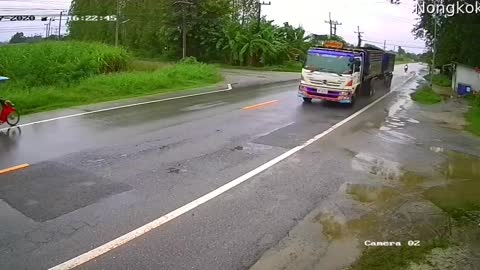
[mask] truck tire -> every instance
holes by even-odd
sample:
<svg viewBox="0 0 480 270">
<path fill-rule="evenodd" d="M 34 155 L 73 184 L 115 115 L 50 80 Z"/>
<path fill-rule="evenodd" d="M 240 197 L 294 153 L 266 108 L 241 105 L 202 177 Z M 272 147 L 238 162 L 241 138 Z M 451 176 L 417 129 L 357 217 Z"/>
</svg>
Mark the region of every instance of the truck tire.
<svg viewBox="0 0 480 270">
<path fill-rule="evenodd" d="M 376 79 L 371 79 L 369 83 L 368 91 L 368 95 L 369 97 L 373 97 L 377 91 L 376 87 L 377 89 Z"/>
<path fill-rule="evenodd" d="M 387 76 L 386 78 L 385 76 L 384 82 L 385 88 L 388 93 L 391 90 L 392 76 Z"/>
<path fill-rule="evenodd" d="M 363 82 L 360 86 L 359 90 L 360 90 L 358 95 L 356 96 L 368 96 L 370 89 L 369 90 L 370 86 L 370 79 L 368 80 L 363 81 Z"/>
</svg>

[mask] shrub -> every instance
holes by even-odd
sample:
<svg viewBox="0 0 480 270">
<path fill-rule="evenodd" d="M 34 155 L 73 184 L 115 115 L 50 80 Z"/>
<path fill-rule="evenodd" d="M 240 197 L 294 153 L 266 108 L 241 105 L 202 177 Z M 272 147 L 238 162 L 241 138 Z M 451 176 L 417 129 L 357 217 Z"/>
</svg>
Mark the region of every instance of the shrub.
<svg viewBox="0 0 480 270">
<path fill-rule="evenodd" d="M 180 62 L 181 63 L 190 64 L 194 64 L 198 63 L 198 60 L 194 57 L 190 56 L 190 57 L 183 58 Z"/>
<path fill-rule="evenodd" d="M 25 87 L 60 85 L 69 85 L 83 79 L 94 75 L 121 71 L 125 70 L 130 60 L 130 56 L 124 49 L 114 47 L 99 43 L 93 43 L 70 41 L 50 41 L 33 44 L 4 46 L 0 47 L 0 75 L 9 77 L 15 82 Z"/>
</svg>

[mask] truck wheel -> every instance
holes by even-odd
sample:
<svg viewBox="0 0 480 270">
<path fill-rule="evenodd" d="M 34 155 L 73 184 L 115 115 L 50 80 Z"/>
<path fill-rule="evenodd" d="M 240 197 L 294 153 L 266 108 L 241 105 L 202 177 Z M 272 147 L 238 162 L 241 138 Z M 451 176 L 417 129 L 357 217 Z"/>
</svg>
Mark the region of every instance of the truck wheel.
<svg viewBox="0 0 480 270">
<path fill-rule="evenodd" d="M 392 78 L 393 77 L 389 76 L 385 78 L 384 81 L 384 85 L 386 89 L 387 92 L 390 91 L 391 86 Z"/>
<path fill-rule="evenodd" d="M 359 95 L 362 96 L 368 96 L 370 95 L 371 87 L 371 83 L 372 79 L 368 79 L 370 80 L 365 81 L 361 84 L 360 89 Z"/>
<path fill-rule="evenodd" d="M 312 98 L 303 97 L 303 101 L 306 103 L 311 103 L 312 102 Z"/>
<path fill-rule="evenodd" d="M 376 88 L 375 79 L 371 79 L 369 83 L 369 87 L 368 96 L 374 96 L 376 92 Z"/>
</svg>

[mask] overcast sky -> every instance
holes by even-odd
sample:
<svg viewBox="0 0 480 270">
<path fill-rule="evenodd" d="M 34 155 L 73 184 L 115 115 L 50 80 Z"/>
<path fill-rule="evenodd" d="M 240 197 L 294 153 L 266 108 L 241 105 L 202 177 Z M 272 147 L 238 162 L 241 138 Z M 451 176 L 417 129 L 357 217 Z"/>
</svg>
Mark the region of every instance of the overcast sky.
<svg viewBox="0 0 480 270">
<path fill-rule="evenodd" d="M 389 4 L 387 0 L 271 0 L 272 6 L 263 6 L 263 13 L 267 18 L 275 20 L 278 25 L 286 21 L 294 25 L 302 25 L 309 33 L 324 34 L 329 33 L 329 26 L 326 22 L 331 11 L 332 19 L 342 23 L 337 29 L 337 34 L 345 38 L 349 43 L 357 44 L 357 38 L 355 33 L 358 25 L 364 34 L 364 39 L 382 44 L 386 40 L 388 49 L 393 49 L 394 45 L 404 47 L 407 51 L 422 52 L 424 45 L 422 41 L 414 39 L 411 30 L 417 15 L 412 13 L 414 6 L 413 0 L 403 0 L 401 5 L 396 6 Z M 49 15 L 58 14 L 63 10 L 68 10 L 71 0 L 0 0 L 0 15 L 12 15 L 16 14 L 29 15 Z M 18 22 L 14 23 L 2 21 L 0 25 L 0 41 L 6 41 L 16 32 L 21 31 L 29 35 L 38 33 L 45 35 L 45 22 Z M 52 23 L 52 32 L 57 33 L 58 29 L 58 23 Z"/>
</svg>

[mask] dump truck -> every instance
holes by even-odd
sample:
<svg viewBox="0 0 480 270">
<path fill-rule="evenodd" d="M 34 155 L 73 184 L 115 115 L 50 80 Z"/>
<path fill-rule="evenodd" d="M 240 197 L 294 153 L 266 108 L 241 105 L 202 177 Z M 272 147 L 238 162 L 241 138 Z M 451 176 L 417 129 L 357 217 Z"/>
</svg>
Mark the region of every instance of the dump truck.
<svg viewBox="0 0 480 270">
<path fill-rule="evenodd" d="M 341 42 L 326 42 L 323 46 L 315 47 L 309 49 L 302 71 L 301 80 L 298 92 L 298 96 L 303 98 L 304 102 L 310 102 L 315 99 L 348 104 L 353 105 L 359 96 L 373 96 L 379 87 L 390 89 L 393 76 L 395 61 L 395 54 L 386 52 L 380 48 L 372 47 L 345 48 Z"/>
</svg>

